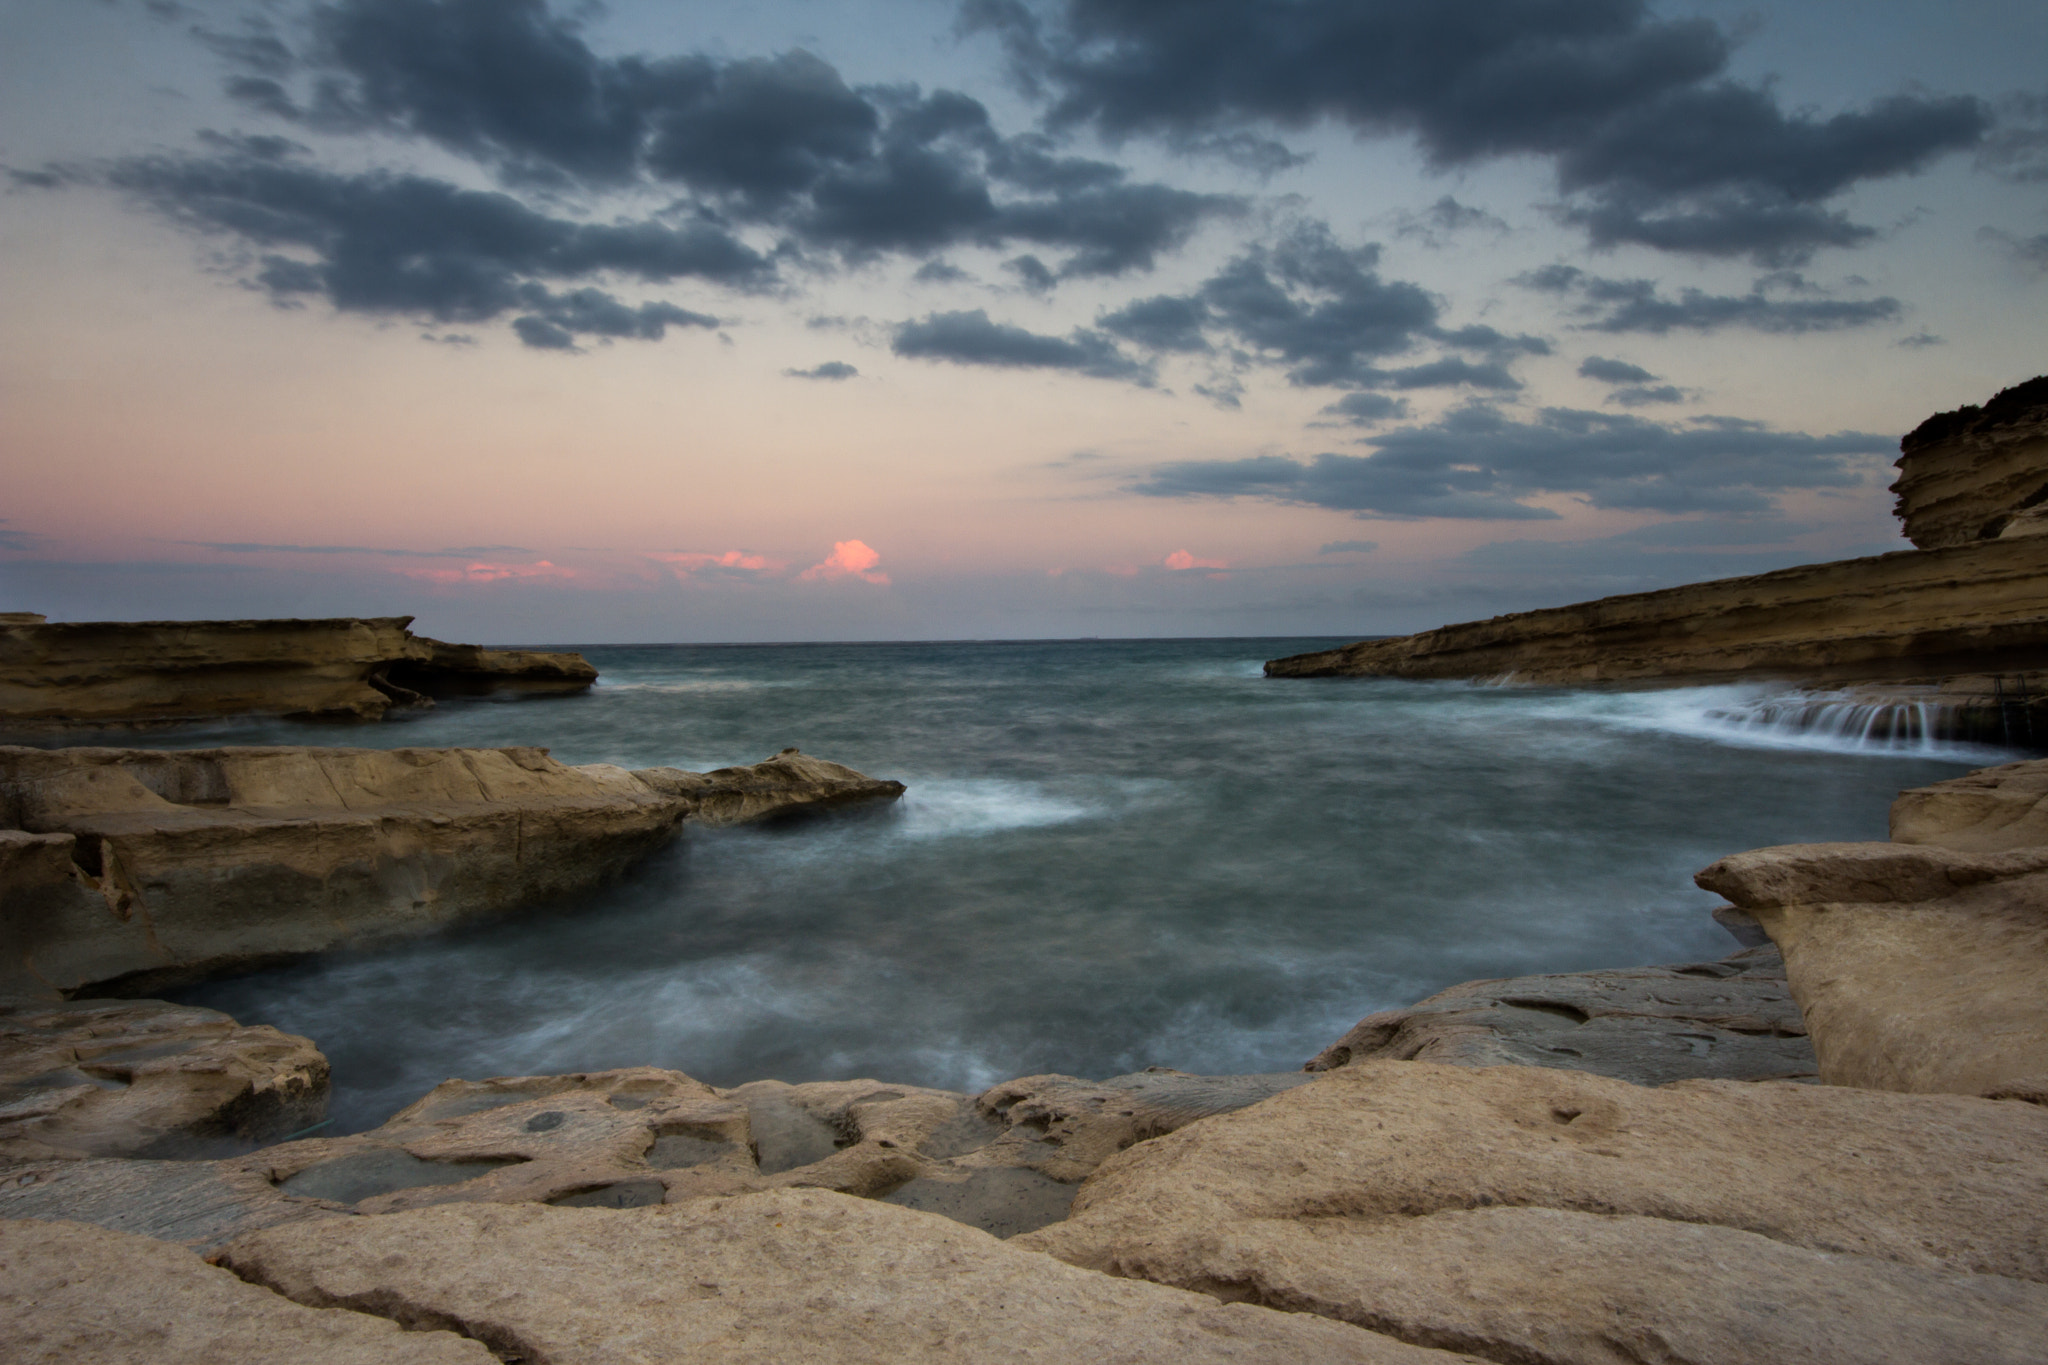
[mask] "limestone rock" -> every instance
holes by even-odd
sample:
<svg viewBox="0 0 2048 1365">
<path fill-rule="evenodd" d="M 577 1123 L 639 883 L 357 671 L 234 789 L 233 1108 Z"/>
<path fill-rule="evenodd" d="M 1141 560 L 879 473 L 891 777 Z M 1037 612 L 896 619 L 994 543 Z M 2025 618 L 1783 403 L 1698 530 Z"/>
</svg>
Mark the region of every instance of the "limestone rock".
<svg viewBox="0 0 2048 1365">
<path fill-rule="evenodd" d="M 2004 673 L 2048 667 L 2048 539 L 2035 537 L 1838 561 L 1514 614 L 1271 661 L 1265 671 L 1275 677 L 1386 676 L 1413 678 L 1501 678 L 1526 683 L 1566 684 L 1668 678 L 1706 681 L 1754 677 L 1829 684 L 1939 677 L 1963 673 Z"/>
<path fill-rule="evenodd" d="M 1776 949 L 1766 946 L 1714 962 L 1468 982 L 1448 989 L 1412 1006 L 1370 1015 L 1304 1067 L 1314 1073 L 1369 1060 L 1413 1060 L 1465 1066 L 1528 1065 L 1580 1070 L 1648 1086 L 1690 1078 L 1750 1080 L 1809 1078 L 1817 1073 L 1816 1059 Z"/>
<path fill-rule="evenodd" d="M 1902 792 L 1890 808 L 1890 838 L 1894 843 L 1935 846 L 1978 854 L 2048 846 L 2048 760 L 2034 760 L 1977 770 L 1965 776 Z"/>
<path fill-rule="evenodd" d="M 204 1253 L 246 1232 L 280 1223 L 347 1216 L 330 1204 L 290 1198 L 275 1186 L 258 1164 L 232 1160 L 169 1160 L 114 1158 L 60 1158 L 0 1164 L 0 1219 L 64 1219 L 181 1244 Z"/>
<path fill-rule="evenodd" d="M 204 1262 L 189 1250 L 149 1238 L 63 1221 L 0 1221 L 0 1340 L 12 1365 L 379 1365 L 493 1365 L 494 1358 L 482 1344 L 430 1326 L 406 1333 L 393 1321 L 361 1313 L 308 1308 Z"/>
<path fill-rule="evenodd" d="M 791 813 L 897 799 L 906 789 L 901 782 L 869 778 L 850 767 L 805 755 L 795 748 L 787 748 L 758 764 L 695 773 L 667 767 L 636 770 L 635 776 L 655 790 L 691 801 L 691 818 L 712 826 L 758 822 Z"/>
<path fill-rule="evenodd" d="M 75 876 L 98 895 L 98 908 L 71 902 L 57 918 L 34 917 L 0 901 L 11 957 L 0 974 L 46 990 L 141 993 L 198 977 L 354 942 L 416 932 L 602 882 L 673 836 L 689 808 L 614 767 L 568 768 L 542 750 L 244 748 L 180 751 L 0 747 L 0 822 L 34 834 L 70 836 Z"/>
<path fill-rule="evenodd" d="M 1105 1164 L 1086 1185 L 1069 1219 L 1015 1240 L 1081 1266 L 1352 1322 L 1418 1343 L 1456 1347 L 1492 1359 L 1554 1362 L 2017 1361 L 2038 1353 L 2038 1325 L 2048 1301 L 2048 1248 L 2038 1230 L 2048 1193 L 2048 1113 L 2029 1105 L 1767 1082 L 1687 1081 L 1652 1089 L 1576 1072 L 1534 1067 L 1469 1068 L 1372 1061 L 1133 1148 Z"/>
<path fill-rule="evenodd" d="M 244 1027 L 217 1011 L 156 1001 L 0 1004 L 0 1155 L 183 1156 L 277 1140 L 318 1120 L 325 1109 L 329 1076 L 328 1062 L 309 1040 L 266 1027 Z"/>
<path fill-rule="evenodd" d="M 1909 539 L 1920 549 L 1934 549 L 1986 540 L 2048 533 L 2048 375 L 1999 392 L 1983 407 L 1972 405 L 1929 418 L 1901 440 L 1900 476 L 1891 489 L 1897 496 L 1895 510 Z"/>
<path fill-rule="evenodd" d="M 409 1325 L 455 1326 L 501 1356 L 566 1365 L 613 1361 L 837 1362 L 1082 1361 L 1147 1362 L 1272 1361 L 1447 1362 L 1461 1357 L 1412 1347 L 1357 1328 L 1079 1271 L 936 1217 L 816 1190 L 786 1190 L 625 1212 L 531 1206 L 455 1206 L 256 1233 L 226 1248 L 219 1258 L 238 1273 L 309 1306 L 355 1307 Z"/>
<path fill-rule="evenodd" d="M 0 623 L 0 722 L 98 725 L 179 720 L 248 714 L 284 714 L 340 719 L 376 719 L 395 706 L 430 704 L 432 697 L 509 687 L 530 692 L 584 691 L 598 674 L 580 655 L 526 651 L 498 651 L 416 637 L 406 628 L 412 617 L 358 619 L 47 623 L 30 612 Z"/>
<path fill-rule="evenodd" d="M 1756 917 L 1785 954 L 1789 983 L 1813 1039 L 1821 1079 L 1831 1085 L 2022 1098 L 2048 1104 L 2048 846 L 1965 853 L 1935 843 L 1798 845 L 1755 850 L 1718 861 L 1695 879 Z M 1986 798 L 1990 819 L 1960 824 L 1951 836 L 1966 844 L 1994 843 L 2026 821 L 2001 822 L 2009 804 Z M 1938 834 L 1936 816 L 1959 808 L 1953 802 L 1923 801 L 1908 809 L 1908 828 Z"/>
</svg>

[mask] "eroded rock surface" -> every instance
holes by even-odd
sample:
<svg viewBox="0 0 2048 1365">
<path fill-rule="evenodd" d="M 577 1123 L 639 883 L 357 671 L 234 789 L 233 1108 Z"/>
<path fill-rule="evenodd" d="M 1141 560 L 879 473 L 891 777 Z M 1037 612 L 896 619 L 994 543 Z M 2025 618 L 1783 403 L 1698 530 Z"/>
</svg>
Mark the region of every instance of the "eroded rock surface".
<svg viewBox="0 0 2048 1365">
<path fill-rule="evenodd" d="M 940 1218 L 818 1190 L 784 1190 L 622 1212 L 532 1206 L 455 1206 L 256 1233 L 226 1248 L 220 1258 L 240 1275 L 306 1304 L 371 1310 L 406 1324 L 454 1325 L 501 1356 L 566 1364 L 636 1360 L 953 1362 L 986 1360 L 1162 1362 L 1448 1362 L 1461 1357 L 1420 1349 L 1354 1327 L 1080 1271 Z"/>
<path fill-rule="evenodd" d="M 1307 1071 L 1323 1071 L 1370 1060 L 1412 1060 L 1466 1066 L 1527 1065 L 1580 1070 L 1649 1086 L 1693 1078 L 1750 1080 L 1811 1078 L 1817 1074 L 1816 1059 L 1777 949 L 1767 945 L 1712 962 L 1461 983 L 1410 1007 L 1371 1014 L 1305 1066 Z"/>
<path fill-rule="evenodd" d="M 1972 405 L 1931 417 L 1901 440 L 1900 477 L 1890 488 L 1897 496 L 1895 510 L 1909 539 L 1921 549 L 1936 549 L 1979 541 L 2048 533 L 2048 375 L 1996 393 L 1983 407 Z"/>
<path fill-rule="evenodd" d="M 495 1359 L 484 1345 L 422 1323 L 409 1332 L 384 1316 L 309 1308 L 206 1263 L 189 1250 L 158 1240 L 65 1221 L 6 1220 L 0 1222 L 0 1350 L 12 1365 L 367 1365 L 493 1365 Z"/>
<path fill-rule="evenodd" d="M 1821 1079 L 1830 1085 L 2025 1098 L 2048 1104 L 2048 846 L 1993 852 L 1958 852 L 1938 845 L 1820 844 L 1760 849 L 1723 859 L 1698 874 L 1699 885 L 1723 895 L 1759 920 L 1785 954 L 1789 981 L 1813 1040 Z"/>
<path fill-rule="evenodd" d="M 1113 1157 L 1086 1185 L 1070 1218 L 1016 1240 L 1081 1266 L 1353 1322 L 1409 1341 L 1455 1347 L 1498 1361 L 1614 1362 L 1662 1359 L 1693 1362 L 2023 1360 L 2038 1354 L 2038 1324 L 2048 1304 L 2048 1251 L 2037 1217 L 2048 1196 L 2048 1114 L 2030 1105 L 1765 1082 L 1688 1081 L 1654 1089 L 1570 1071 L 1533 1067 L 1470 1068 L 1372 1061 L 1339 1069 L 1250 1109 L 1210 1119 Z"/>
<path fill-rule="evenodd" d="M 273 1142 L 318 1121 L 326 1105 L 329 1063 L 309 1040 L 263 1026 L 246 1028 L 217 1011 L 156 1001 L 0 1004 L 0 1160 L 54 1156 L 196 1156 L 227 1147 Z"/>
<path fill-rule="evenodd" d="M 1812 565 L 1444 626 L 1428 632 L 1269 661 L 1265 672 L 1274 677 L 1365 676 L 1508 679 L 1525 683 L 1571 684 L 1665 678 L 1719 679 L 1768 678 L 1836 684 L 2000 673 L 2048 668 L 2048 538 L 2024 538 Z"/>
<path fill-rule="evenodd" d="M 612 765 L 564 766 L 539 748 L 382 750 L 292 747 L 168 751 L 103 748 L 45 749 L 0 746 L 0 826 L 0 868 L 10 879 L 0 886 L 0 991 L 132 994 L 339 945 L 413 933 L 600 884 L 672 838 L 686 817 L 724 824 L 853 801 L 895 798 L 904 788 L 788 750 L 759 765 L 699 775 L 663 768 L 637 774 Z"/>
<path fill-rule="evenodd" d="M 336 719 L 376 719 L 395 706 L 431 705 L 433 697 L 509 688 L 540 693 L 583 691 L 598 675 L 580 654 L 491 650 L 416 637 L 407 629 L 412 617 L 148 622 L 48 623 L 30 612 L 0 620 L 0 722 L 84 725 L 169 721 L 249 714 L 284 714 Z"/>
</svg>

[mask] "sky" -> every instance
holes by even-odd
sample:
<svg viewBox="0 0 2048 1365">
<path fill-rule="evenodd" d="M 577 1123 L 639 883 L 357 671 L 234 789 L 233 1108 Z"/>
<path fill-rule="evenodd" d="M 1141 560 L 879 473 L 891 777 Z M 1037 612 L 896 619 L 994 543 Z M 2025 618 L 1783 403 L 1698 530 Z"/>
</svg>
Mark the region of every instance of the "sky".
<svg viewBox="0 0 2048 1365">
<path fill-rule="evenodd" d="M 1377 634 L 1906 546 L 1889 511 L 1898 437 L 1926 418 L 2048 370 L 2048 7 L 2035 3 L 1631 3 L 1627 0 L 757 0 L 748 4 L 653 0 L 0 0 L 0 607 L 77 620 L 414 614 L 421 633 L 491 643 Z"/>
</svg>

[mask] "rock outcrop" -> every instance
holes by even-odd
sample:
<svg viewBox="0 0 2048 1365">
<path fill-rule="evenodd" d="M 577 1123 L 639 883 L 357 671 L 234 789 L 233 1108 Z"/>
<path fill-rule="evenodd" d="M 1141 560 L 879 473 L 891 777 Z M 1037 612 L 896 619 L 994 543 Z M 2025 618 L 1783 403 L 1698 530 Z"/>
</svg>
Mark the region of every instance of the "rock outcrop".
<svg viewBox="0 0 2048 1365">
<path fill-rule="evenodd" d="M 153 1239 L 65 1221 L 0 1221 L 0 1341 L 10 1365 L 355 1365 L 493 1365 L 496 1359 L 483 1344 L 425 1323 L 400 1323 L 379 1315 L 309 1308 L 203 1261 L 189 1250 Z"/>
<path fill-rule="evenodd" d="M 1932 416 L 1901 440 L 1900 476 L 1890 489 L 1898 497 L 1894 508 L 1908 538 L 1920 549 L 1940 549 L 1979 541 L 2048 534 L 2048 375 L 2001 391 L 1982 406 L 1972 405 Z"/>
<path fill-rule="evenodd" d="M 22 726 L 107 725 L 269 714 L 348 720 L 377 719 L 394 707 L 432 705 L 432 698 L 507 689 L 543 694 L 585 691 L 597 677 L 596 670 L 578 654 L 486 649 L 416 637 L 407 629 L 412 617 L 158 622 L 49 623 L 31 612 L 0 617 L 0 724 Z"/>
<path fill-rule="evenodd" d="M 1783 952 L 1790 986 L 1811 1034 L 1822 1080 L 1833 1085 L 2020 1098 L 2048 1105 L 2048 815 L 2048 760 L 1992 768 L 1903 794 L 1892 809 L 1893 842 L 1780 846 L 1732 855 L 1702 871 L 1696 880 L 1756 918 Z"/>
<path fill-rule="evenodd" d="M 0 1160 L 57 1156 L 194 1156 L 277 1141 L 317 1121 L 324 1113 L 329 1081 L 328 1062 L 309 1040 L 263 1026 L 245 1028 L 217 1011 L 156 1001 L 0 1004 Z"/>
<path fill-rule="evenodd" d="M 1480 678 L 1559 684 L 1683 678 L 1702 682 L 1752 678 L 1835 684 L 1936 679 L 1959 674 L 2003 674 L 2048 668 L 2048 538 L 2020 538 L 1826 563 L 1508 615 L 1267 662 L 1265 672 L 1272 677 L 1383 676 L 1425 679 Z"/>
<path fill-rule="evenodd" d="M 141 994 L 212 974 L 375 939 L 417 932 L 600 884 L 671 838 L 687 817 L 725 823 L 901 794 L 903 787 L 787 750 L 762 764 L 701 775 L 663 768 L 636 774 L 612 765 L 564 766 L 539 748 L 363 750 L 291 747 L 164 751 L 102 748 L 0 748 L 0 994 Z"/>
<path fill-rule="evenodd" d="M 1984 408 L 1968 407 L 1931 418 L 1902 440 L 1897 511 L 1917 551 L 1826 563 L 1502 616 L 1269 661 L 1265 673 L 1277 677 L 1382 676 L 1422 679 L 1483 678 L 1538 684 L 1571 684 L 1662 679 L 1776 679 L 1816 685 L 1938 683 L 1964 675 L 2006 676 L 2048 668 L 2048 516 L 2048 375 L 1997 394 Z M 1972 716 L 1960 726 L 1976 739 L 2010 728 L 2009 716 Z"/>
<path fill-rule="evenodd" d="M 1349 1322 L 1406 1340 L 1503 1361 L 1612 1363 L 1664 1360 L 1733 1365 L 1782 1360 L 1851 1363 L 2037 1360 L 2041 1316 L 2048 1311 L 2048 1249 L 2038 1230 L 2048 1196 L 2048 1112 L 2027 1104 L 1765 1082 L 1688 1081 L 1653 1089 L 1560 1069 L 1376 1062 L 1342 1068 L 1244 1111 L 1209 1119 L 1111 1158 L 1085 1186 L 1069 1219 L 1015 1240 L 1080 1266 Z"/>
<path fill-rule="evenodd" d="M 1765 945 L 1713 962 L 1465 982 L 1409 1007 L 1370 1015 L 1303 1068 L 1314 1073 L 1374 1060 L 1410 1060 L 1466 1066 L 1529 1065 L 1584 1071 L 1650 1086 L 1682 1079 L 1774 1080 L 1815 1077 L 1816 1060 L 1777 949 Z"/>
</svg>

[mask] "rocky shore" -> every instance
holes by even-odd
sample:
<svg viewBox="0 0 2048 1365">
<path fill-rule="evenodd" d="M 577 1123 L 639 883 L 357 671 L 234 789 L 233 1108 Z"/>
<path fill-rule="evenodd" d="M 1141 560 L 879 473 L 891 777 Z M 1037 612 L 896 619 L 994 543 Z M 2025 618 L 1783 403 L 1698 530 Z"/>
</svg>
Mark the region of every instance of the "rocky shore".
<svg viewBox="0 0 2048 1365">
<path fill-rule="evenodd" d="M 235 715 L 278 715 L 333 720 L 376 720 L 394 709 L 432 706 L 435 698 L 508 690 L 539 695 L 582 692 L 596 680 L 597 670 L 578 654 L 486 649 L 414 636 L 407 628 L 412 617 L 356 619 L 50 623 L 34 612 L 0 613 L 0 728 L 33 729 L 161 723 Z"/>
<path fill-rule="evenodd" d="M 1967 716 L 1961 725 L 1995 739 L 2010 722 L 1999 710 L 2011 697 L 2033 711 L 2042 700 L 2023 675 L 2048 669 L 2048 468 L 2048 376 L 1999 393 L 1985 405 L 1933 416 L 1902 441 L 1895 511 L 1916 549 L 1507 615 L 1269 661 L 1264 670 L 1273 677 L 1375 676 L 1559 684 L 1782 680 L 1806 687 L 1862 687 L 1868 695 L 1931 701 Z"/>
<path fill-rule="evenodd" d="M 2008 765 L 1900 795 L 1888 843 L 1789 846 L 1731 856 L 1700 873 L 1744 947 L 1720 961 L 1470 983 L 1364 1020 L 1293 1074 L 1019 1078 L 971 1095 L 871 1080 L 715 1087 L 657 1068 L 446 1082 L 371 1132 L 325 1137 L 314 1120 L 325 1067 L 313 1043 L 164 1002 L 17 1003 L 0 1022 L 0 1333 L 24 1360 L 285 1361 L 953 1360 L 1679 1362 L 2035 1362 L 2048 1309 L 2048 1066 L 2048 760 Z M 762 813 L 777 787 L 858 778 L 788 753 L 753 769 L 626 779 L 707 815 Z M 43 759 L 52 790 L 134 758 Z"/>
</svg>

